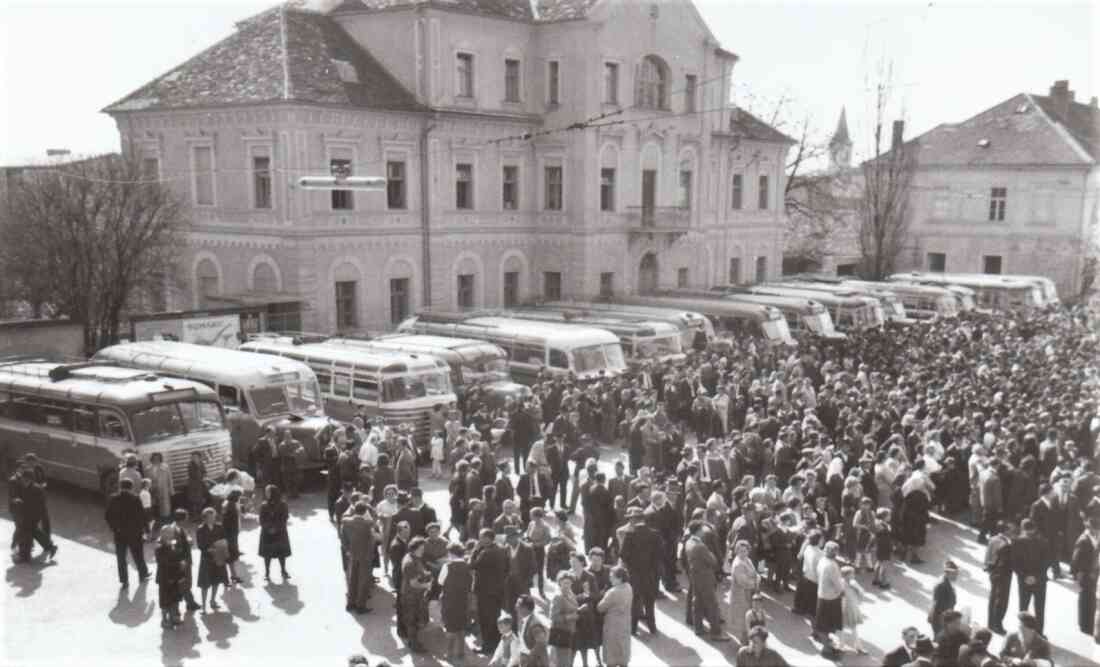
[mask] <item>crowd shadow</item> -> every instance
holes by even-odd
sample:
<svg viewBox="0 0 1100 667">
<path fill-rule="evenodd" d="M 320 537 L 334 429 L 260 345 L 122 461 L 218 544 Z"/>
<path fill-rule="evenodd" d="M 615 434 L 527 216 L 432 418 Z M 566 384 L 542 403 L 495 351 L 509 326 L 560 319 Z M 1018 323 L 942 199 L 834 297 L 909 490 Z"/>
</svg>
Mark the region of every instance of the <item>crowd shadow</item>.
<svg viewBox="0 0 1100 667">
<path fill-rule="evenodd" d="M 184 617 L 182 626 L 163 629 L 161 641 L 161 656 L 162 664 L 166 667 L 182 667 L 185 660 L 193 660 L 199 658 L 201 654 L 196 648 L 201 642 L 197 621 L 193 614 L 188 614 Z"/>
<path fill-rule="evenodd" d="M 207 643 L 211 643 L 216 647 L 223 650 L 230 648 L 230 640 L 238 635 L 240 630 L 232 612 L 226 611 L 211 613 L 201 616 L 201 621 L 207 632 L 205 639 Z"/>
<path fill-rule="evenodd" d="M 281 610 L 288 615 L 296 615 L 304 609 L 305 605 L 300 599 L 298 585 L 287 583 L 280 584 L 268 583 L 263 587 L 271 598 L 273 606 Z"/>
<path fill-rule="evenodd" d="M 691 665 L 702 664 L 701 656 L 695 649 L 683 643 L 666 633 L 662 633 L 655 636 L 641 633 L 642 643 L 665 665 Z M 723 643 L 714 646 L 720 650 L 729 657 L 733 657 L 728 647 L 735 646 L 737 642 Z M 731 659 L 729 664 L 733 664 Z"/>
<path fill-rule="evenodd" d="M 18 563 L 12 563 L 6 573 L 6 581 L 10 587 L 17 589 L 16 597 L 23 598 L 32 598 L 42 585 L 44 572 L 58 564 L 53 561 L 45 561 L 38 557 L 28 562 Z"/>
<path fill-rule="evenodd" d="M 254 614 L 247 596 L 241 588 L 239 587 L 227 590 L 223 598 L 227 611 L 235 617 L 239 618 L 243 621 L 251 623 L 260 620 L 261 617 Z"/>
<path fill-rule="evenodd" d="M 141 582 L 134 590 L 133 598 L 129 598 L 129 589 L 120 588 L 115 605 L 107 615 L 112 623 L 133 628 L 142 625 L 153 617 L 157 610 L 157 602 L 147 599 L 149 588 L 148 582 Z"/>
</svg>

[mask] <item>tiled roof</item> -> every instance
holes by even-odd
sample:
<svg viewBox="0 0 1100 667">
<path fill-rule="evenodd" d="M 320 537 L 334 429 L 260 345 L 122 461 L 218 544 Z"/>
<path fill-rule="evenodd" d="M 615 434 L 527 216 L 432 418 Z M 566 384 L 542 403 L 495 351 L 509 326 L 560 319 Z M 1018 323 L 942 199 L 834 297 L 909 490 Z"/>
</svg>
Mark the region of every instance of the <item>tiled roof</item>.
<svg viewBox="0 0 1100 667">
<path fill-rule="evenodd" d="M 584 18 L 599 0 L 529 0 L 343 0 L 332 12 L 340 12 L 374 10 L 382 10 L 405 7 L 429 6 L 456 9 L 484 15 L 520 20 L 546 22 L 564 21 Z"/>
<path fill-rule="evenodd" d="M 1089 105 L 1070 101 L 1064 118 L 1056 109 L 1053 100 L 1048 96 L 1030 95 L 1031 99 L 1040 105 L 1050 118 L 1061 124 L 1066 130 L 1094 160 L 1100 161 L 1100 109 Z"/>
<path fill-rule="evenodd" d="M 729 132 L 743 138 L 758 141 L 791 143 L 798 143 L 793 139 L 740 107 L 730 108 L 730 125 Z"/>
<path fill-rule="evenodd" d="M 958 124 L 942 124 L 908 143 L 918 148 L 917 159 L 921 165 L 975 166 L 987 165 L 1060 164 L 1089 164 L 1096 161 L 1097 116 L 1095 110 L 1087 114 L 1088 106 L 1074 103 L 1069 125 L 1058 117 L 1048 99 L 1038 96 L 1020 93 Z M 1082 140 L 1092 136 L 1092 149 L 1086 148 Z M 1087 126 L 1090 115 L 1093 123 L 1090 136 Z M 1077 141 L 1069 135 L 1082 135 Z"/>
<path fill-rule="evenodd" d="M 291 101 L 382 109 L 413 110 L 420 108 L 412 95 L 371 56 L 354 42 L 334 20 L 323 14 L 282 5 L 237 23 L 237 32 L 103 110 L 109 112 L 249 104 L 276 101 Z"/>
</svg>

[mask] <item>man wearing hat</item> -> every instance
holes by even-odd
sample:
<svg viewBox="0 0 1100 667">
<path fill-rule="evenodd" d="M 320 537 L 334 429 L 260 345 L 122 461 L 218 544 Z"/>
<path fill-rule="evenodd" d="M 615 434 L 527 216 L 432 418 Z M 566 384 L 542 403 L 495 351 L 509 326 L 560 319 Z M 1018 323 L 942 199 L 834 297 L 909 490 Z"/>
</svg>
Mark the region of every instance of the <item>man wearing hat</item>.
<svg viewBox="0 0 1100 667">
<path fill-rule="evenodd" d="M 1093 635 L 1096 606 L 1097 581 L 1100 574 L 1100 518 L 1092 517 L 1087 521 L 1086 530 L 1076 539 L 1071 559 L 1070 571 L 1079 588 L 1078 597 L 1078 624 L 1081 632 L 1088 635 Z"/>
<path fill-rule="evenodd" d="M 1041 634 L 1044 628 L 1047 581 L 1047 574 L 1052 552 L 1048 542 L 1038 534 L 1032 520 L 1028 518 L 1020 522 L 1021 535 L 1013 541 L 1011 552 L 1012 569 L 1017 579 L 1019 611 L 1027 611 L 1033 598 L 1035 602 L 1035 615 L 1038 625 L 1038 630 Z"/>
<path fill-rule="evenodd" d="M 507 588 L 506 577 L 501 577 L 501 573 L 509 571 L 510 559 L 507 551 L 496 544 L 494 530 L 486 528 L 480 532 L 478 544 L 471 555 L 471 566 L 475 574 L 473 592 L 475 596 L 479 628 L 482 641 L 480 651 L 483 655 L 492 656 L 500 640 L 501 635 L 497 625 L 497 620 L 504 605 Z"/>
<path fill-rule="evenodd" d="M 703 637 L 703 624 L 704 620 L 709 624 L 710 639 L 717 642 L 724 642 L 730 639 L 721 632 L 721 619 L 716 592 L 718 587 L 718 574 L 720 566 L 717 556 L 703 540 L 704 522 L 699 519 L 693 519 L 688 526 L 689 537 L 684 546 L 684 558 L 687 564 L 689 583 L 688 600 L 692 607 L 691 611 L 695 633 Z"/>
<path fill-rule="evenodd" d="M 943 629 L 944 624 L 943 617 L 944 612 L 954 609 L 957 599 L 953 583 L 957 579 L 959 570 L 957 565 L 951 560 L 947 560 L 944 565 L 944 576 L 935 586 L 933 592 L 933 603 L 927 619 L 933 630 L 934 636 L 938 637 Z"/>
<path fill-rule="evenodd" d="M 525 540 L 521 539 L 522 529 L 519 525 L 509 525 L 504 528 L 506 539 L 505 551 L 508 557 L 508 565 L 506 579 L 505 610 L 515 611 L 517 600 L 530 591 L 533 577 L 535 573 L 535 556 L 532 546 Z"/>
<path fill-rule="evenodd" d="M 894 650 L 885 654 L 882 665 L 885 667 L 903 667 L 914 661 L 916 657 L 915 649 L 916 643 L 920 637 L 919 630 L 913 626 L 908 626 L 902 630 L 903 644 Z"/>
<path fill-rule="evenodd" d="M 963 626 L 961 612 L 953 609 L 945 611 L 942 615 L 943 630 L 936 638 L 935 663 L 937 667 L 952 667 L 957 664 L 960 649 L 968 643 L 970 639 L 968 631 Z"/>
<path fill-rule="evenodd" d="M 629 523 L 620 532 L 621 558 L 630 575 L 630 582 L 633 589 L 632 623 L 631 628 L 632 634 L 636 634 L 638 621 L 644 618 L 652 634 L 658 634 L 656 626 L 654 609 L 659 580 L 659 564 L 663 548 L 660 536 L 655 530 L 646 524 L 643 509 L 636 507 L 628 507 L 626 514 Z"/>
<path fill-rule="evenodd" d="M 788 667 L 787 661 L 778 653 L 766 645 L 769 634 L 766 628 L 762 626 L 754 626 L 748 633 L 749 645 L 743 647 L 738 651 L 735 662 L 738 667 Z"/>
</svg>

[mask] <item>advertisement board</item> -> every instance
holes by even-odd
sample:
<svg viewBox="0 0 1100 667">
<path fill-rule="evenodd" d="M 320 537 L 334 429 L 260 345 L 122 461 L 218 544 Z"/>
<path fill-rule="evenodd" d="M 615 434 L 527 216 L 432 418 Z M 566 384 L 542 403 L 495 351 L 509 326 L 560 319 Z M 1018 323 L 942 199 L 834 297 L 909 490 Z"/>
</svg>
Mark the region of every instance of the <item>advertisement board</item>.
<svg viewBox="0 0 1100 667">
<path fill-rule="evenodd" d="M 240 318 L 238 314 L 174 319 L 140 321 L 134 323 L 135 340 L 171 340 L 233 349 L 239 346 Z"/>
</svg>

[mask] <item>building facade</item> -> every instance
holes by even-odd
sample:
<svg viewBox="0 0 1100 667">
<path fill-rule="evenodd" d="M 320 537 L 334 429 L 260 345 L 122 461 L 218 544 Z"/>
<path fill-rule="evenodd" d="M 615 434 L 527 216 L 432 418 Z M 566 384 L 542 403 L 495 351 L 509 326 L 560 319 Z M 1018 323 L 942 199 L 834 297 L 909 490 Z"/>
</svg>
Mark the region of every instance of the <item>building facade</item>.
<svg viewBox="0 0 1100 667">
<path fill-rule="evenodd" d="M 1088 105 L 1076 102 L 1067 81 L 1057 81 L 1046 96 L 1020 93 L 961 123 L 941 125 L 915 139 L 917 162 L 911 193 L 910 246 L 901 259 L 899 268 L 938 271 L 1045 275 L 1054 280 L 1063 295 L 1078 294 L 1089 257 L 1096 257 L 1100 216 L 1100 113 L 1095 96 Z"/>
<path fill-rule="evenodd" d="M 105 109 L 117 122 L 124 151 L 137 155 L 191 204 L 194 222 L 181 273 L 188 278 L 171 296 L 169 307 L 184 310 L 221 302 L 300 301 L 303 328 L 324 331 L 383 331 L 422 307 L 445 310 L 505 306 L 531 300 L 594 296 L 678 285 L 698 286 L 777 275 L 780 269 L 784 159 L 791 139 L 728 103 L 735 55 L 721 48 L 690 1 L 553 0 L 481 2 L 348 0 L 324 13 L 284 4 L 239 23 L 236 33 Z M 336 172 L 387 177 L 385 191 L 304 190 L 297 179 Z"/>
</svg>

